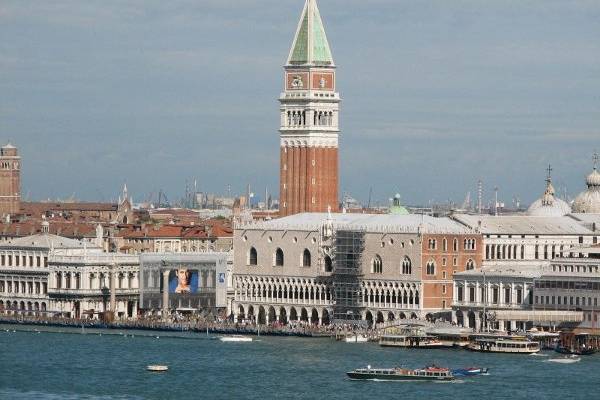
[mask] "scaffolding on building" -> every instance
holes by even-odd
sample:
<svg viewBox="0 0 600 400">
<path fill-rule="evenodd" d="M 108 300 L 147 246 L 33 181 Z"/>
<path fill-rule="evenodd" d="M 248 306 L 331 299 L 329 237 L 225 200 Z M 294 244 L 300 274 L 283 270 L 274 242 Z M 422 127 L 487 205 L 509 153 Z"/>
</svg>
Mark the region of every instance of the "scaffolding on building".
<svg viewBox="0 0 600 400">
<path fill-rule="evenodd" d="M 358 325 L 363 323 L 362 318 L 362 311 L 361 283 L 363 275 L 361 263 L 362 259 L 362 255 L 365 247 L 365 232 L 360 230 L 346 230 L 340 229 L 333 232 L 333 270 L 332 274 L 333 288 L 333 323 L 337 325 L 347 324 L 352 325 Z"/>
</svg>

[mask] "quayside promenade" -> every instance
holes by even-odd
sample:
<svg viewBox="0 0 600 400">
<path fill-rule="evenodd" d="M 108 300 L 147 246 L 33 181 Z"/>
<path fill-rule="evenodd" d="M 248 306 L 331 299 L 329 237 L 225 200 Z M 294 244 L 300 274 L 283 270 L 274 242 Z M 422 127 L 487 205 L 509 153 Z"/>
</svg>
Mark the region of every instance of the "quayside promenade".
<svg viewBox="0 0 600 400">
<path fill-rule="evenodd" d="M 214 334 L 237 334 L 283 336 L 316 337 L 330 337 L 348 332 L 355 332 L 374 337 L 376 330 L 343 327 L 336 329 L 330 326 L 325 327 L 302 323 L 284 325 L 276 323 L 265 325 L 257 325 L 251 322 L 235 323 L 228 321 L 211 322 L 200 320 L 172 321 L 165 321 L 158 319 L 141 319 L 126 321 L 107 322 L 98 320 L 64 318 L 56 317 L 52 318 L 32 316 L 0 316 L 0 324 L 16 324 L 38 326 L 67 327 L 106 329 L 147 330 L 153 331 L 180 332 L 206 332 Z"/>
</svg>

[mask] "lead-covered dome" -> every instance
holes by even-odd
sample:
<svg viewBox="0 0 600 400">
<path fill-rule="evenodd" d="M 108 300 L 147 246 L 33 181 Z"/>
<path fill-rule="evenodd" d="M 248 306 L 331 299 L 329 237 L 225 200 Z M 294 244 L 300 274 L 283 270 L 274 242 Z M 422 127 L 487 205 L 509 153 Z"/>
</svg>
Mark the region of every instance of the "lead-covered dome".
<svg viewBox="0 0 600 400">
<path fill-rule="evenodd" d="M 594 165 L 592 173 L 588 175 L 586 179 L 587 189 L 577 196 L 573 204 L 573 212 L 578 213 L 596 213 L 600 214 L 600 173 L 597 171 L 596 164 L 598 160 L 598 155 L 594 155 Z"/>
<path fill-rule="evenodd" d="M 571 208 L 567 202 L 555 197 L 555 190 L 551 182 L 551 175 L 550 177 L 551 166 L 548 169 L 549 172 L 546 181 L 546 189 L 542 197 L 531 204 L 527 211 L 527 215 L 534 216 L 543 216 L 547 217 L 562 216 L 569 214 L 571 212 Z"/>
</svg>

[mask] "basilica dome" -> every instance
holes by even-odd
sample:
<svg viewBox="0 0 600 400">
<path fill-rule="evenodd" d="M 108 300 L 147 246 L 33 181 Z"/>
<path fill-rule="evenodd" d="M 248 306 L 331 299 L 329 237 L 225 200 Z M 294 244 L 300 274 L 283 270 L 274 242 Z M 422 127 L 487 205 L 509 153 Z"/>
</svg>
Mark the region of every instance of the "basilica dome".
<svg viewBox="0 0 600 400">
<path fill-rule="evenodd" d="M 573 212 L 578 213 L 596 213 L 600 214 L 600 174 L 596 168 L 596 164 L 598 157 L 596 154 L 595 158 L 594 167 L 592 173 L 588 175 L 586 179 L 587 189 L 577 196 L 573 204 Z"/>
<path fill-rule="evenodd" d="M 406 208 L 401 205 L 401 200 L 400 202 L 401 197 L 398 193 L 394 196 L 392 205 L 389 210 L 390 215 L 391 214 L 398 215 L 407 215 L 410 213 L 409 212 Z"/>
<path fill-rule="evenodd" d="M 539 216 L 552 217 L 563 216 L 571 212 L 571 208 L 567 202 L 555 197 L 555 190 L 551 182 L 550 172 L 545 182 L 547 182 L 546 189 L 542 197 L 531 204 L 527 211 L 527 215 L 534 216 Z M 550 166 L 548 171 L 551 171 Z"/>
</svg>

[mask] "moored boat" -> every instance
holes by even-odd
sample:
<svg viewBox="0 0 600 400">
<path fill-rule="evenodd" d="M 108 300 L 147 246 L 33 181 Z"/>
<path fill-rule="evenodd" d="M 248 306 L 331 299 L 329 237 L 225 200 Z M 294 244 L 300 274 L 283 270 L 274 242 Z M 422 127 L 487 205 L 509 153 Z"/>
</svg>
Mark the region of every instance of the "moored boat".
<svg viewBox="0 0 600 400">
<path fill-rule="evenodd" d="M 358 334 L 353 334 L 344 337 L 343 341 L 347 343 L 364 343 L 368 342 L 368 338 L 366 335 Z"/>
<path fill-rule="evenodd" d="M 428 335 L 381 335 L 379 342 L 380 346 L 391 347 L 418 348 L 438 348 L 445 347 L 444 343 L 432 336 Z"/>
<path fill-rule="evenodd" d="M 595 349 L 588 347 L 573 348 L 569 348 L 562 346 L 559 345 L 555 347 L 555 351 L 561 354 L 572 355 L 580 356 L 581 355 L 591 355 L 595 353 L 596 351 Z"/>
<path fill-rule="evenodd" d="M 346 373 L 350 379 L 361 380 L 379 380 L 402 381 L 444 381 L 453 380 L 454 376 L 450 370 L 446 368 L 441 368 L 433 366 L 417 369 L 395 368 L 372 368 L 369 366 L 366 368 L 360 368 Z"/>
<path fill-rule="evenodd" d="M 505 353 L 521 353 L 528 354 L 540 352 L 540 346 L 538 342 L 532 341 L 525 339 L 513 339 L 500 337 L 498 338 L 480 338 L 472 340 L 467 347 L 469 350 L 482 352 Z"/>
</svg>

